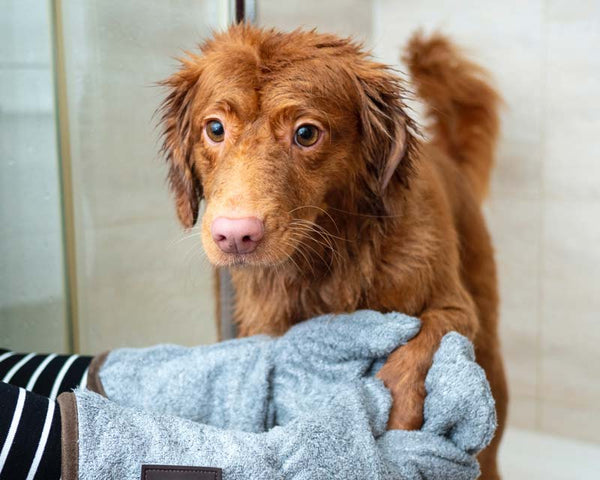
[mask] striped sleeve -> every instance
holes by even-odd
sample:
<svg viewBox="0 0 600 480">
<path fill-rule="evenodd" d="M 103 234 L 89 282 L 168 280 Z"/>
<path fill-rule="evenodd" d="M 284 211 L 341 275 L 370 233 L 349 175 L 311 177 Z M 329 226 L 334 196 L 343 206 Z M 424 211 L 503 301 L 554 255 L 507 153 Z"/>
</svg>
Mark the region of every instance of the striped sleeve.
<svg viewBox="0 0 600 480">
<path fill-rule="evenodd" d="M 17 353 L 5 350 L 0 350 L 0 381 L 14 385 L 50 398 L 54 400 L 60 393 L 70 391 L 77 387 L 86 386 L 88 368 L 92 359 L 90 356 L 25 353 Z"/>
<path fill-rule="evenodd" d="M 18 479 L 35 480 L 42 479 L 59 480 L 61 472 L 61 421 L 59 408 L 54 400 L 29 392 L 22 388 L 0 382 L 0 480 Z"/>
</svg>

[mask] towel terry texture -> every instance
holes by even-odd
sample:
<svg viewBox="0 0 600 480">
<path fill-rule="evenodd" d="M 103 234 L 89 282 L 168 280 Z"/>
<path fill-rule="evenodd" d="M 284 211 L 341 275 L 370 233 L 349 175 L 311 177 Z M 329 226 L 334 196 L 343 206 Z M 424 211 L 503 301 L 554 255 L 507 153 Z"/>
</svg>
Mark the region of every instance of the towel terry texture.
<svg viewBox="0 0 600 480">
<path fill-rule="evenodd" d="M 142 464 L 192 465 L 223 468 L 223 480 L 244 479 L 428 479 L 476 479 L 479 470 L 475 455 L 491 441 L 496 425 L 494 403 L 483 370 L 475 363 L 472 344 L 456 333 L 445 335 L 426 380 L 425 423 L 420 431 L 385 431 L 391 403 L 390 393 L 374 375 L 389 353 L 411 339 L 419 330 L 418 320 L 402 315 L 362 311 L 352 314 L 320 317 L 297 325 L 279 339 L 262 336 L 224 342 L 217 345 L 189 348 L 166 345 L 147 349 L 123 349 L 110 352 L 99 374 L 107 398 L 85 390 L 76 390 L 78 433 L 78 472 L 81 479 L 119 478 L 138 479 Z"/>
</svg>

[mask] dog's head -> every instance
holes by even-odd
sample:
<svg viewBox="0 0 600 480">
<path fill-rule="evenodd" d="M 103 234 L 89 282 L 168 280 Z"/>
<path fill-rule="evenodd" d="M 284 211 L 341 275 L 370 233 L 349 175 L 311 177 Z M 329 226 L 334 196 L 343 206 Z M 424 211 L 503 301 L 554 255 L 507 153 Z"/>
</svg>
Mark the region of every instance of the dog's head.
<svg viewBox="0 0 600 480">
<path fill-rule="evenodd" d="M 306 235 L 318 235 L 315 222 L 327 215 L 329 207 L 350 208 L 357 199 L 373 206 L 380 203 L 391 183 L 406 183 L 410 170 L 410 154 L 413 140 L 410 120 L 404 111 L 400 81 L 383 65 L 374 62 L 351 40 L 305 31 L 284 33 L 239 24 L 203 44 L 199 55 L 189 54 L 182 62 L 181 69 L 162 83 L 170 89 L 161 111 L 165 153 L 169 164 L 169 181 L 175 196 L 178 217 L 187 229 L 197 222 L 200 199 L 207 200 L 201 228 L 203 244 L 209 259 L 216 265 L 275 265 L 289 258 Z"/>
</svg>

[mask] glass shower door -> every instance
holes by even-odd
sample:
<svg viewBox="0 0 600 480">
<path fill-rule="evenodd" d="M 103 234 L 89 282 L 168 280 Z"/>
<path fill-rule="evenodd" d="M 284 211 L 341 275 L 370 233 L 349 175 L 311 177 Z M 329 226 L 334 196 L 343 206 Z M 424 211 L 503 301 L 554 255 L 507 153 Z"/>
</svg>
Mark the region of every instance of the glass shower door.
<svg viewBox="0 0 600 480">
<path fill-rule="evenodd" d="M 24 351 L 64 351 L 69 349 L 69 326 L 67 320 L 66 290 L 65 285 L 59 161 L 57 151 L 51 33 L 51 6 L 38 0 L 10 0 L 2 3 L 2 13 L 0 17 L 0 346 Z"/>
<path fill-rule="evenodd" d="M 72 287 L 77 297 L 77 311 L 75 316 L 76 348 L 90 353 L 120 346 L 139 346 L 163 342 L 194 344 L 214 341 L 216 337 L 211 269 L 203 259 L 198 235 L 187 238 L 176 220 L 173 203 L 166 182 L 166 168 L 158 153 L 160 141 L 154 113 L 166 93 L 155 84 L 174 72 L 178 65 L 174 58 L 194 49 L 210 31 L 226 23 L 228 2 L 213 0 L 176 0 L 162 2 L 107 0 L 100 2 L 81 2 L 77 0 L 62 0 L 61 10 L 64 44 L 64 72 L 70 144 L 69 159 L 72 175 L 73 232 L 75 249 L 76 281 Z"/>
<path fill-rule="evenodd" d="M 177 222 L 165 178 L 167 169 L 157 153 L 160 146 L 154 113 L 166 93 L 155 85 L 179 67 L 174 58 L 194 49 L 212 30 L 226 26 L 231 18 L 231 2 L 223 0 L 120 1 L 84 2 L 77 0 L 9 0 L 3 3 L 0 25 L 0 346 L 23 351 L 73 351 L 92 353 L 120 346 L 136 346 L 167 342 L 193 345 L 216 340 L 211 269 L 203 259 L 198 236 L 185 234 Z"/>
</svg>

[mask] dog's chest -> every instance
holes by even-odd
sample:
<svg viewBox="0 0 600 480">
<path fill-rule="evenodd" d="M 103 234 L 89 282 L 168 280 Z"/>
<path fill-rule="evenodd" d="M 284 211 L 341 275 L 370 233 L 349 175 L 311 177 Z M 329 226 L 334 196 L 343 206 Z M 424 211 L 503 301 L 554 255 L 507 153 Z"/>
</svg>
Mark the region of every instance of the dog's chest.
<svg viewBox="0 0 600 480">
<path fill-rule="evenodd" d="M 372 309 L 380 311 L 401 311 L 408 314 L 416 314 L 419 309 L 419 295 L 415 295 L 414 288 L 402 288 L 409 283 L 393 277 L 376 281 L 366 281 L 358 270 L 349 271 L 319 279 L 310 279 L 300 278 L 296 280 L 276 278 L 251 278 L 243 274 L 233 274 L 233 283 L 236 291 L 234 315 L 241 336 L 259 334 L 282 334 L 294 324 L 301 321 L 321 314 L 349 312 L 361 309 Z"/>
</svg>

